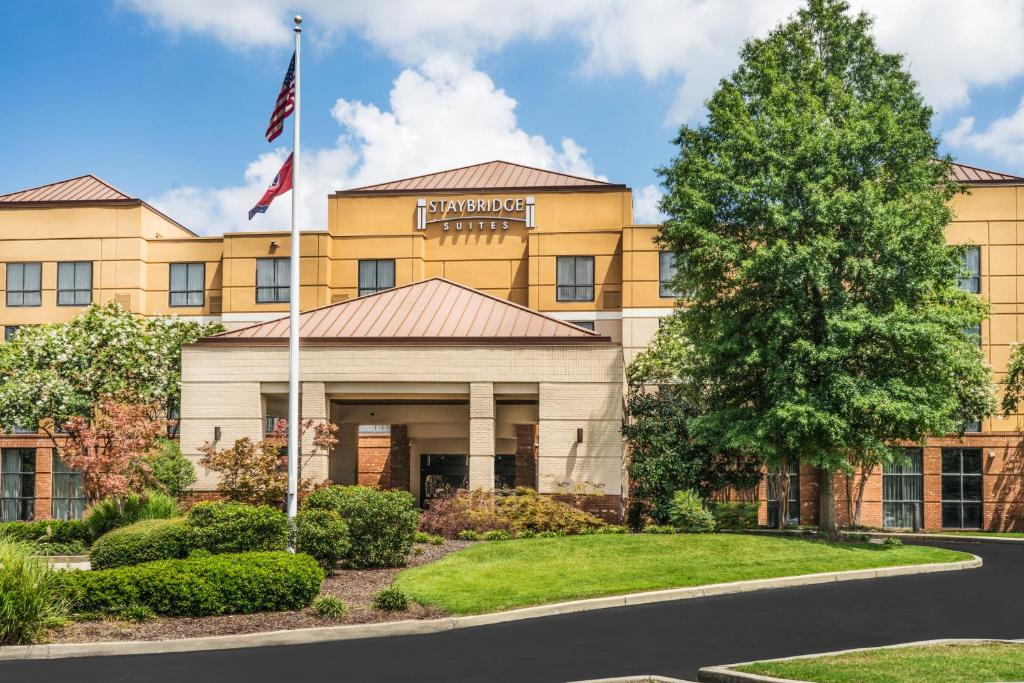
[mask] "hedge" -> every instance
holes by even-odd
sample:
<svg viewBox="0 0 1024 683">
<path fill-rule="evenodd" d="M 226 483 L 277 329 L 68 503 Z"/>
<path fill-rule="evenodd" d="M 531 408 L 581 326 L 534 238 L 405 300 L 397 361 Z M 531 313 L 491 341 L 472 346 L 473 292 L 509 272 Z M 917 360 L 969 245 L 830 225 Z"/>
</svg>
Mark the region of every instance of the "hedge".
<svg viewBox="0 0 1024 683">
<path fill-rule="evenodd" d="M 90 553 L 91 565 L 93 569 L 104 569 L 132 565 L 158 560 L 183 558 L 187 555 L 185 518 L 144 520 L 106 533 L 95 542 Z"/>
<path fill-rule="evenodd" d="M 280 551 L 287 547 L 289 535 L 288 519 L 282 511 L 265 505 L 253 506 L 235 502 L 204 502 L 196 505 L 189 512 L 187 518 L 187 544 L 190 549 L 203 549 L 213 554 L 261 551 Z"/>
<path fill-rule="evenodd" d="M 130 608 L 146 607 L 158 614 L 170 616 L 200 616 L 300 609 L 309 605 L 319 592 L 324 572 L 313 558 L 307 555 L 282 552 L 259 552 L 155 561 L 132 566 L 90 571 L 74 570 L 60 573 L 60 586 L 77 612 L 121 613 Z"/>
<path fill-rule="evenodd" d="M 406 491 L 388 491 L 359 486 L 328 486 L 311 493 L 304 503 L 304 509 L 323 509 L 334 510 L 348 526 L 350 547 L 346 558 L 351 567 L 380 567 L 403 566 L 414 541 L 419 515 L 414 506 L 414 498 Z"/>
<path fill-rule="evenodd" d="M 40 520 L 31 522 L 14 521 L 0 524 L 0 538 L 18 541 L 32 542 L 39 541 L 57 543 L 73 543 L 77 542 L 88 545 L 90 538 L 88 530 L 83 520 Z"/>
</svg>

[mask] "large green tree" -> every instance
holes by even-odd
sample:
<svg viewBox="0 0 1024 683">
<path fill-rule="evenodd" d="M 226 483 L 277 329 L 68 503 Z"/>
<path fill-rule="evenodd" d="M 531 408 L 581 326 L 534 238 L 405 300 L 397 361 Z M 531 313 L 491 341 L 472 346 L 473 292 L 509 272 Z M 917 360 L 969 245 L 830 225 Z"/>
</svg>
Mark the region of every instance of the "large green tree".
<svg viewBox="0 0 1024 683">
<path fill-rule="evenodd" d="M 667 192 L 661 207 L 669 217 L 660 233 L 663 246 L 677 254 L 676 288 L 689 294 L 680 315 L 681 332 L 693 349 L 685 372 L 703 390 L 706 410 L 687 422 L 693 436 L 717 448 L 759 453 L 772 469 L 795 457 L 820 468 L 820 528 L 833 533 L 836 525 L 832 475 L 868 453 L 892 459 L 891 443 L 959 431 L 965 421 L 989 414 L 994 408 L 990 371 L 976 342 L 963 332 L 986 317 L 986 304 L 958 287 L 963 250 L 945 245 L 944 227 L 953 218 L 948 201 L 961 189 L 950 180 L 949 159 L 936 159 L 938 143 L 930 128 L 932 114 L 898 55 L 880 52 L 871 34 L 872 20 L 865 14 L 853 16 L 843 0 L 813 0 L 764 38 L 748 41 L 742 49 L 740 66 L 721 82 L 707 104 L 707 123 L 680 128 L 677 157 L 661 171 Z"/>
<path fill-rule="evenodd" d="M 224 330 L 220 324 L 192 322 L 170 317 L 146 318 L 132 314 L 117 304 L 94 305 L 69 322 L 22 327 L 12 341 L 0 346 L 0 431 L 8 431 L 17 426 L 38 426 L 47 429 L 64 424 L 73 417 L 91 418 L 95 407 L 105 400 L 138 405 L 156 406 L 165 415 L 176 408 L 179 401 L 181 373 L 181 347 L 203 336 Z"/>
</svg>

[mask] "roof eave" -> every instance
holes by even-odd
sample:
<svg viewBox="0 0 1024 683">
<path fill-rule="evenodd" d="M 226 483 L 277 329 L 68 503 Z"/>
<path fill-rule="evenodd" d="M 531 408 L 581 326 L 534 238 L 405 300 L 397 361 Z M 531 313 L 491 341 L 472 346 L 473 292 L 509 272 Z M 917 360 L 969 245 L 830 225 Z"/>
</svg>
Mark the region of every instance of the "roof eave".
<svg viewBox="0 0 1024 683">
<path fill-rule="evenodd" d="M 474 187 L 462 188 L 404 189 L 378 190 L 357 189 L 335 191 L 331 196 L 336 197 L 375 196 L 414 196 L 477 193 L 520 192 L 560 192 L 567 193 L 572 192 L 631 191 L 626 184 L 602 184 L 600 185 L 549 186 Z"/>
<path fill-rule="evenodd" d="M 446 346 L 499 345 L 529 345 L 533 346 L 556 345 L 615 345 L 609 336 L 595 335 L 589 336 L 544 337 L 317 337 L 312 338 L 300 337 L 300 344 L 307 346 L 378 346 L 382 345 L 395 346 L 422 346 L 427 345 Z M 288 337 L 228 337 L 219 335 L 201 338 L 188 346 L 285 346 L 288 342 Z"/>
</svg>

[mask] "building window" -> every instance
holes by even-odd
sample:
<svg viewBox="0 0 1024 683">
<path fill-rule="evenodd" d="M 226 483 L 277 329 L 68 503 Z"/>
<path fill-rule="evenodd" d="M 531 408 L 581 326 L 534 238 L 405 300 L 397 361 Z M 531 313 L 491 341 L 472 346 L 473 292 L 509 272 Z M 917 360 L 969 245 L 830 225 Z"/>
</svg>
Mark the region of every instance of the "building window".
<svg viewBox="0 0 1024 683">
<path fill-rule="evenodd" d="M 942 498 L 942 527 L 949 529 L 980 529 L 982 525 L 982 448 L 942 448 L 941 494 Z"/>
<path fill-rule="evenodd" d="M 963 430 L 966 433 L 981 432 L 981 422 L 976 420 L 974 421 L 968 421 L 964 423 Z"/>
<path fill-rule="evenodd" d="M 677 296 L 672 284 L 676 274 L 676 261 L 674 252 L 659 252 L 659 296 L 662 298 L 674 298 Z"/>
<path fill-rule="evenodd" d="M 788 459 L 789 480 L 788 513 L 787 526 L 797 526 L 800 522 L 800 468 L 799 461 L 794 459 Z M 768 523 L 769 527 L 776 527 L 779 513 L 778 496 L 777 488 L 772 477 L 767 478 L 767 503 Z"/>
<path fill-rule="evenodd" d="M 977 325 L 966 327 L 963 331 L 966 336 L 978 346 L 981 347 L 981 325 L 977 323 Z"/>
<path fill-rule="evenodd" d="M 890 528 L 909 528 L 913 526 L 913 510 L 923 502 L 923 452 L 921 448 L 903 448 L 902 458 L 883 465 L 883 526 Z"/>
<path fill-rule="evenodd" d="M 34 518 L 35 492 L 35 448 L 4 448 L 0 454 L 0 521 L 29 521 Z"/>
<path fill-rule="evenodd" d="M 203 306 L 205 302 L 205 263 L 171 263 L 170 270 L 169 303 L 170 307 Z"/>
<path fill-rule="evenodd" d="M 391 259 L 375 259 L 371 260 L 358 260 L 358 295 L 362 296 L 393 288 L 395 284 L 395 261 Z"/>
<path fill-rule="evenodd" d="M 595 321 L 569 321 L 570 323 L 577 326 L 591 331 L 595 331 Z"/>
<path fill-rule="evenodd" d="M 265 434 L 272 434 L 276 431 L 278 423 L 285 419 L 274 415 L 266 415 L 264 418 L 264 428 Z M 286 425 L 282 432 L 282 434 L 286 432 Z"/>
<path fill-rule="evenodd" d="M 967 271 L 968 275 L 960 280 L 961 289 L 974 293 L 980 293 L 980 277 L 981 273 L 980 256 L 980 246 L 970 246 L 965 249 L 963 259 L 963 268 Z"/>
<path fill-rule="evenodd" d="M 52 455 L 52 476 L 51 517 L 55 519 L 80 519 L 83 515 L 86 502 L 82 473 L 68 467 L 58 455 L 55 448 Z"/>
<path fill-rule="evenodd" d="M 14 325 L 9 325 L 4 327 L 4 341 L 9 342 L 13 340 L 18 331 L 21 326 Z"/>
<path fill-rule="evenodd" d="M 7 307 L 41 306 L 41 264 L 37 262 L 31 263 L 8 263 L 6 281 L 6 303 Z"/>
<path fill-rule="evenodd" d="M 290 263 L 288 258 L 257 258 L 256 303 L 284 303 L 289 301 Z"/>
<path fill-rule="evenodd" d="M 91 303 L 93 294 L 92 287 L 93 263 L 89 262 L 63 262 L 58 264 L 57 299 L 57 304 L 63 306 L 83 306 Z"/>
<path fill-rule="evenodd" d="M 361 424 L 358 428 L 359 433 L 370 434 L 390 434 L 391 430 L 391 424 Z"/>
<path fill-rule="evenodd" d="M 594 256 L 564 256 L 556 258 L 556 300 L 561 302 L 594 301 Z"/>
</svg>

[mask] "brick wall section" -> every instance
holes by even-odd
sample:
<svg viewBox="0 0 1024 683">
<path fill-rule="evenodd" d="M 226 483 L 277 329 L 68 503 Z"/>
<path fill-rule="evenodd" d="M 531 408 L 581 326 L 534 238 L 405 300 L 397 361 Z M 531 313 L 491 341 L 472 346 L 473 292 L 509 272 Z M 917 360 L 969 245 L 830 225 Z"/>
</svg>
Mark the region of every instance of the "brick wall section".
<svg viewBox="0 0 1024 683">
<path fill-rule="evenodd" d="M 51 504 L 52 498 L 52 448 L 40 447 L 36 449 L 35 468 L 35 520 L 50 519 L 52 510 Z"/>
<path fill-rule="evenodd" d="M 410 487 L 410 443 L 407 425 L 391 425 L 389 460 L 389 478 L 388 487 L 408 491 Z"/>
<path fill-rule="evenodd" d="M 391 439 L 390 435 L 361 434 L 359 438 L 359 448 L 357 466 L 357 484 L 367 486 L 390 487 L 390 467 L 389 463 L 391 448 Z"/>
<path fill-rule="evenodd" d="M 517 486 L 524 486 L 535 489 L 537 488 L 537 448 L 538 428 L 537 424 L 518 424 L 516 428 L 516 445 L 515 474 Z"/>
</svg>

